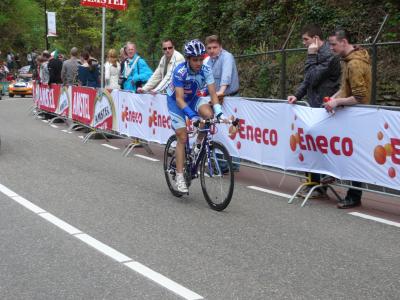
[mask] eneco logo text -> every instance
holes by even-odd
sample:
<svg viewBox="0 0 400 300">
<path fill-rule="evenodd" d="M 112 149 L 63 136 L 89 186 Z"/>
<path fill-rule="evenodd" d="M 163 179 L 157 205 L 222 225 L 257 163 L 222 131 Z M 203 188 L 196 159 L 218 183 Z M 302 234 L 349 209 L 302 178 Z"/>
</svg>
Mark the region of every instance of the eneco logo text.
<svg viewBox="0 0 400 300">
<path fill-rule="evenodd" d="M 278 133 L 276 129 L 272 129 L 256 127 L 245 123 L 247 122 L 243 119 L 239 119 L 238 130 L 234 133 L 230 135 L 231 140 L 235 140 L 236 136 L 239 135 L 239 139 L 246 140 L 259 144 L 263 144 L 272 146 L 276 146 L 278 143 Z M 236 148 L 240 148 L 240 144 L 238 144 Z"/>
</svg>

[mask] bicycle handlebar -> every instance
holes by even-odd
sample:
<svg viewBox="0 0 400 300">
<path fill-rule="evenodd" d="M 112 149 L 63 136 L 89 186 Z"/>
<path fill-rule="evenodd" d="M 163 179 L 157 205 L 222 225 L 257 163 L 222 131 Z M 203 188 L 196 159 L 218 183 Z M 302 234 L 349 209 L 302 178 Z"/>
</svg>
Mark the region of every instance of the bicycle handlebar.
<svg viewBox="0 0 400 300">
<path fill-rule="evenodd" d="M 193 126 L 197 128 L 201 125 L 199 124 L 206 124 L 210 125 L 223 123 L 228 124 L 235 126 L 238 126 L 240 119 L 237 118 L 233 120 L 227 119 L 211 118 L 213 119 L 203 119 L 193 122 Z"/>
</svg>

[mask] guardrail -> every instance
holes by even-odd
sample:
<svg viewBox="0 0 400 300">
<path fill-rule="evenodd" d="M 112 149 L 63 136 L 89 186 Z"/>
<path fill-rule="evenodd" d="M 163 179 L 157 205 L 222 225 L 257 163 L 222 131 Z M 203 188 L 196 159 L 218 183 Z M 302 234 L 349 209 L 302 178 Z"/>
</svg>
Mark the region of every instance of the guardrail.
<svg viewBox="0 0 400 300">
<path fill-rule="evenodd" d="M 151 95 L 139 95 L 129 92 L 114 91 L 110 92 L 98 90 L 94 93 L 90 88 L 74 87 L 67 87 L 55 88 L 60 90 L 59 99 L 50 99 L 51 95 L 55 96 L 56 92 L 51 92 L 51 88 L 46 86 L 38 88 L 36 85 L 34 95 L 35 104 L 34 108 L 36 116 L 43 113 L 49 114 L 53 117 L 49 123 L 52 124 L 55 120 L 60 119 L 71 124 L 69 129 L 74 130 L 86 127 L 89 131 L 82 141 L 85 143 L 96 134 L 100 134 L 105 138 L 112 136 L 132 140 L 123 152 L 123 156 L 128 156 L 132 150 L 140 145 L 146 147 L 147 152 L 152 153 L 149 145 L 155 142 L 159 144 L 173 133 L 170 128 L 168 113 L 165 103 L 154 101 Z M 303 201 L 302 206 L 306 204 L 313 190 L 322 186 L 331 190 L 336 197 L 340 198 L 333 186 L 348 187 L 389 196 L 400 197 L 400 190 L 370 183 L 365 183 L 360 187 L 355 187 L 351 185 L 349 180 L 338 180 L 333 183 L 319 185 L 307 179 L 303 171 L 296 171 L 256 162 L 242 157 L 241 165 L 243 166 L 265 170 L 282 174 L 284 176 L 293 176 L 306 180 L 293 195 L 288 203 L 292 203 L 300 189 L 308 185 L 315 185 Z M 131 134 L 129 122 L 149 122 L 147 135 L 143 134 Z M 277 99 L 243 98 L 250 103 L 260 102 L 272 105 L 287 103 L 286 101 Z M 118 103 L 118 109 L 109 107 L 111 95 L 118 95 L 122 97 Z M 387 107 L 360 105 L 359 108 L 373 108 L 377 110 L 394 110 L 399 111 L 400 107 Z M 83 122 L 77 117 L 77 113 L 85 114 L 84 110 L 91 114 L 89 119 Z M 119 114 L 122 119 L 114 123 L 106 123 Z M 257 133 L 250 138 L 257 141 Z M 310 172 L 325 173 L 314 170 L 306 169 Z M 306 102 L 301 102 L 301 106 L 308 106 Z M 259 139 L 261 140 L 261 129 L 259 129 Z M 129 104 L 134 106 L 128 109 Z M 89 94 L 95 98 L 90 99 Z M 86 102 L 80 102 L 83 98 Z M 132 99 L 133 103 L 127 103 Z M 66 107 L 65 101 L 69 101 Z M 64 110 L 67 106 L 69 111 Z M 327 175 L 331 172 L 326 170 Z M 146 114 L 145 110 L 150 110 Z"/>
</svg>

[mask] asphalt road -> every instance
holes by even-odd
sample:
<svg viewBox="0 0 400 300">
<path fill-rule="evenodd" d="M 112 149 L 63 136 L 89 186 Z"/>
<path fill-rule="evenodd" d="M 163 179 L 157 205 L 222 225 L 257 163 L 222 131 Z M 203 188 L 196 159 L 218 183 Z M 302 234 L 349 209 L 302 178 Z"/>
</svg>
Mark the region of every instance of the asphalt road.
<svg viewBox="0 0 400 300">
<path fill-rule="evenodd" d="M 0 192 L 0 299 L 196 299 L 196 294 L 205 299 L 400 299 L 400 228 L 356 217 L 337 209 L 323 201 L 317 201 L 305 208 L 295 205 L 288 205 L 286 198 L 251 190 L 243 179 L 236 182 L 234 197 L 229 207 L 223 212 L 212 211 L 204 200 L 198 182 L 194 182 L 189 197 L 176 198 L 169 193 L 163 175 L 161 162 L 146 160 L 137 156 L 121 157 L 122 150 L 103 147 L 104 140 L 91 140 L 86 144 L 82 144 L 81 132 L 66 133 L 67 125 L 56 123 L 56 129 L 29 114 L 32 99 L 4 98 L 0 102 Z M 119 262 L 82 241 L 84 233 L 128 257 Z M 76 228 L 80 233 L 70 234 L 46 220 L 44 210 Z M 126 261 L 139 263 L 164 276 L 153 280 L 128 267 Z M 41 209 L 35 212 L 26 208 L 26 203 L 14 194 L 6 195 L 7 188 Z M 169 279 L 188 290 L 179 294 L 180 288 L 166 288 L 162 284 Z M 123 144 L 124 140 L 116 140 L 113 145 Z"/>
</svg>

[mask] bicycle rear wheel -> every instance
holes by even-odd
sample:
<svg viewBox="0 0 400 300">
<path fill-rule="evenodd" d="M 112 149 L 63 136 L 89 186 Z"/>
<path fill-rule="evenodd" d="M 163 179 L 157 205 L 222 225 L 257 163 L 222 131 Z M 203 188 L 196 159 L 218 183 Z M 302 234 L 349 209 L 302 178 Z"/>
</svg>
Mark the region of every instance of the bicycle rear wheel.
<svg viewBox="0 0 400 300">
<path fill-rule="evenodd" d="M 234 176 L 233 167 L 230 155 L 224 146 L 217 142 L 213 141 L 210 146 L 210 161 L 208 161 L 207 152 L 204 156 L 200 165 L 200 177 L 203 194 L 208 204 L 213 210 L 220 211 L 224 210 L 229 204 L 233 195 L 234 185 Z"/>
<path fill-rule="evenodd" d="M 176 135 L 172 135 L 168 140 L 165 148 L 164 155 L 164 160 L 163 165 L 166 181 L 169 189 L 173 195 L 177 197 L 181 197 L 183 194 L 178 191 L 176 187 L 176 180 L 175 182 L 176 174 L 176 155 L 175 157 L 177 140 Z"/>
</svg>

